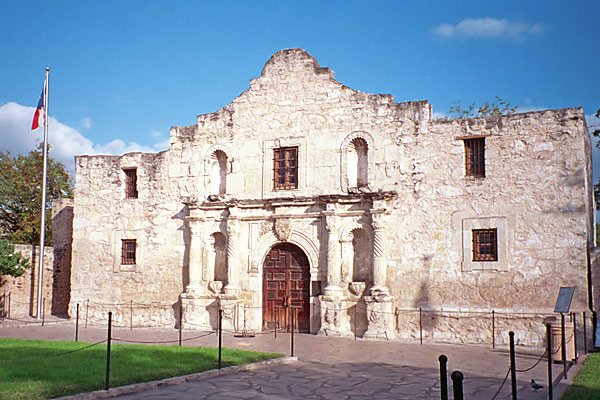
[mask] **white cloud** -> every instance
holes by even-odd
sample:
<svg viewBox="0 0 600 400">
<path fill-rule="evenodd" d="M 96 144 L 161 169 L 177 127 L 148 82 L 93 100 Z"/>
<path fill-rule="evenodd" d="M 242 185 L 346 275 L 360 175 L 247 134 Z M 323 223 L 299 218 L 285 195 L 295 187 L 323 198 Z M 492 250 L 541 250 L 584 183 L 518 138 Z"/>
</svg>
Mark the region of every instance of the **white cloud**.
<svg viewBox="0 0 600 400">
<path fill-rule="evenodd" d="M 162 135 L 161 132 L 155 130 L 151 132 L 151 136 L 156 138 L 161 136 Z"/>
<path fill-rule="evenodd" d="M 86 117 L 82 119 L 80 123 L 82 128 L 85 129 L 90 129 L 92 126 L 92 122 L 91 118 L 87 117 Z"/>
<path fill-rule="evenodd" d="M 49 124 L 50 134 L 49 140 L 51 147 L 50 154 L 58 161 L 62 162 L 70 173 L 74 175 L 74 155 L 97 155 L 101 154 L 112 155 L 119 155 L 129 152 L 155 152 L 169 147 L 169 140 L 161 141 L 150 147 L 140 145 L 134 142 L 125 143 L 122 139 L 117 139 L 105 144 L 95 144 L 89 139 L 84 136 L 77 130 L 60 122 L 53 117 L 49 117 Z M 0 106 L 0 150 L 6 150 L 14 154 L 26 154 L 36 147 L 36 142 L 43 142 L 43 126 L 34 131 L 30 129 L 35 108 L 10 102 Z"/>
<path fill-rule="evenodd" d="M 443 23 L 436 27 L 433 32 L 439 36 L 447 38 L 464 37 L 462 38 L 473 37 L 502 38 L 508 38 L 514 40 L 520 40 L 529 35 L 539 35 L 543 33 L 543 28 L 542 24 L 528 24 L 521 22 L 514 22 L 503 19 L 499 19 L 491 17 L 483 18 L 470 18 L 464 19 L 455 25 Z"/>
</svg>

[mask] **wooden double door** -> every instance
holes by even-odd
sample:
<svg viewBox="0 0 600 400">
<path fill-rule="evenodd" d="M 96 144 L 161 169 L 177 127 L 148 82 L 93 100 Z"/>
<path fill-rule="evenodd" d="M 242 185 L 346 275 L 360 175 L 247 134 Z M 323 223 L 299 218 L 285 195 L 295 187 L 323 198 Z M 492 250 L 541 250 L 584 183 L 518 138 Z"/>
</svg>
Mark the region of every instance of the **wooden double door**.
<svg viewBox="0 0 600 400">
<path fill-rule="evenodd" d="M 295 317 L 295 329 L 301 332 L 310 332 L 310 326 L 310 276 L 308 259 L 300 248 L 290 243 L 282 243 L 273 247 L 266 256 L 263 267 L 263 328 L 268 329 L 277 327 L 290 329 L 291 323 L 291 311 L 293 310 Z"/>
</svg>

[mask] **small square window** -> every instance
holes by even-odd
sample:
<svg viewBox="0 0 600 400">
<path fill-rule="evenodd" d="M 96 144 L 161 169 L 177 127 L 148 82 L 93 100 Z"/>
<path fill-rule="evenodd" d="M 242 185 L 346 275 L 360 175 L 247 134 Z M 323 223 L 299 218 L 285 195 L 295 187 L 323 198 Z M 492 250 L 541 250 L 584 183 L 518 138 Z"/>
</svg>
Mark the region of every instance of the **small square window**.
<svg viewBox="0 0 600 400">
<path fill-rule="evenodd" d="M 128 199 L 138 199 L 137 182 L 137 168 L 131 168 L 129 169 L 124 169 L 125 177 L 126 177 L 125 181 L 126 197 Z"/>
<path fill-rule="evenodd" d="M 121 265 L 136 265 L 136 239 L 122 239 L 122 244 Z"/>
<path fill-rule="evenodd" d="M 473 138 L 469 139 L 464 139 L 465 153 L 465 168 L 466 176 L 475 177 L 485 177 L 485 138 Z"/>
<path fill-rule="evenodd" d="M 473 252 L 472 261 L 498 261 L 497 229 L 472 229 L 472 248 Z"/>
<path fill-rule="evenodd" d="M 274 190 L 287 189 L 298 189 L 298 178 L 297 180 L 298 172 L 298 147 L 285 147 L 283 148 L 274 149 L 274 163 L 273 188 Z"/>
</svg>

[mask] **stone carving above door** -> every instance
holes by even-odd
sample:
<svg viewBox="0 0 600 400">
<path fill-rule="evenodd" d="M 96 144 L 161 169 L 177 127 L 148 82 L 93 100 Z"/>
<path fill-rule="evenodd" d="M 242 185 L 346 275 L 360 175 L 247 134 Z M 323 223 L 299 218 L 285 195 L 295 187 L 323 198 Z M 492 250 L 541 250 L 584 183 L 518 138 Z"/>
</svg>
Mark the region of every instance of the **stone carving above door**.
<svg viewBox="0 0 600 400">
<path fill-rule="evenodd" d="M 277 218 L 274 223 L 274 229 L 276 234 L 280 241 L 284 241 L 286 242 L 290 240 L 293 230 L 293 221 L 289 218 Z"/>
</svg>

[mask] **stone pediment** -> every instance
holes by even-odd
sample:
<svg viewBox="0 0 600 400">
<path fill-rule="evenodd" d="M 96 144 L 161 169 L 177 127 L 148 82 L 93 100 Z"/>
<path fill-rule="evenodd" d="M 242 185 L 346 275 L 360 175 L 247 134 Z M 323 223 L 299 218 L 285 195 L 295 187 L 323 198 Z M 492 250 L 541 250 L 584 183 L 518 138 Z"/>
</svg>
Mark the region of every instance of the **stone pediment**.
<svg viewBox="0 0 600 400">
<path fill-rule="evenodd" d="M 289 75 L 299 74 L 300 75 L 310 74 L 321 75 L 329 75 L 333 80 L 334 76 L 334 72 L 330 68 L 320 66 L 316 59 L 303 49 L 295 48 L 281 50 L 274 54 L 265 65 L 261 73 L 261 77 L 268 78 L 284 78 Z"/>
</svg>

